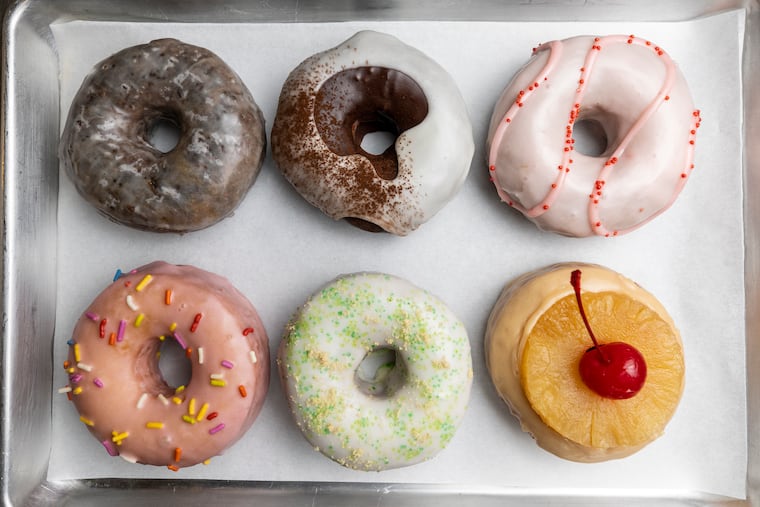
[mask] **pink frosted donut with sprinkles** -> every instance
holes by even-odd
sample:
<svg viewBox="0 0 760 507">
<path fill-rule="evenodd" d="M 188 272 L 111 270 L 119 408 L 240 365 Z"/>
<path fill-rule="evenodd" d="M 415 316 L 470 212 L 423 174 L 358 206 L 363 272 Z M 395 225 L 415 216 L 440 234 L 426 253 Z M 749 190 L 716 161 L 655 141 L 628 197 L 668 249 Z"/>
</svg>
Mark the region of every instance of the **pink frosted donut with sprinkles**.
<svg viewBox="0 0 760 507">
<path fill-rule="evenodd" d="M 521 212 L 541 229 L 572 237 L 615 236 L 635 230 L 658 216 L 673 204 L 692 172 L 696 133 L 701 121 L 700 111 L 695 109 L 685 78 L 669 55 L 658 45 L 633 35 L 581 36 L 542 44 L 533 49 L 533 55 L 504 90 L 493 111 L 487 141 L 488 169 L 499 198 Z M 576 148 L 575 129 L 582 124 L 600 146 L 583 153 Z"/>
<path fill-rule="evenodd" d="M 111 456 L 120 456 L 127 461 L 167 467 L 172 470 L 207 462 L 236 442 L 254 422 L 263 404 L 269 385 L 270 368 L 268 339 L 263 324 L 251 303 L 224 278 L 191 266 L 178 266 L 155 261 L 124 275 L 118 273 L 114 280 L 89 306 L 77 322 L 70 341 L 68 358 L 63 365 L 68 375 L 68 384 L 59 390 L 70 398 L 80 415 L 80 420 Z M 191 381 L 181 386 L 171 387 L 163 377 L 158 365 L 158 355 L 163 340 L 173 340 L 182 348 L 191 364 Z"/>
</svg>

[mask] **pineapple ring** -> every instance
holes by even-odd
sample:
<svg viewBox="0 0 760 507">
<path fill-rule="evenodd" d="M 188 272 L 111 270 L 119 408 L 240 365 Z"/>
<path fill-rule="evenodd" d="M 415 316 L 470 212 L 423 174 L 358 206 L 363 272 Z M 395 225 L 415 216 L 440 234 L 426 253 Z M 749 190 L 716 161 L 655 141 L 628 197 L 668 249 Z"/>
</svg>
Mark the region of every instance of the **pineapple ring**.
<svg viewBox="0 0 760 507">
<path fill-rule="evenodd" d="M 468 337 L 464 325 L 440 300 L 403 279 L 380 273 L 359 273 L 338 278 L 315 293 L 293 316 L 279 348 L 277 361 L 284 390 L 296 423 L 307 440 L 324 455 L 349 468 L 363 470 L 382 470 L 411 465 L 433 457 L 451 440 L 465 412 L 472 382 L 472 363 Z M 373 354 L 391 356 L 389 364 L 380 367 L 375 378 L 364 376 L 362 368 Z"/>
<path fill-rule="evenodd" d="M 679 403 L 684 384 L 684 363 L 681 339 L 673 321 L 659 301 L 634 282 L 611 270 L 592 264 L 567 263 L 554 265 L 526 274 L 506 286 L 494 307 L 488 321 L 485 340 L 486 363 L 497 391 L 520 421 L 523 430 L 532 434 L 539 446 L 565 459 L 583 462 L 596 462 L 625 457 L 636 452 L 661 435 Z M 602 342 L 622 341 L 631 344 L 641 352 L 647 363 L 647 380 L 639 394 L 625 401 L 600 397 L 582 382 L 578 368 L 580 357 L 592 345 L 579 316 L 569 274 L 577 267 L 583 271 L 583 300 L 592 326 Z"/>
</svg>

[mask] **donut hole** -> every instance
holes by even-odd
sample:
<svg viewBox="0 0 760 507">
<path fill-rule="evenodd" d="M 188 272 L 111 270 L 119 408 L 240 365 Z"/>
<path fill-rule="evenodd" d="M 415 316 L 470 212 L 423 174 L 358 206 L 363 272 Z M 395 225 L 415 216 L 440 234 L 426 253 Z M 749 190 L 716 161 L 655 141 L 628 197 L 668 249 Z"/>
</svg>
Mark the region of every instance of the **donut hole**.
<svg viewBox="0 0 760 507">
<path fill-rule="evenodd" d="M 176 116 L 170 113 L 165 113 L 148 122 L 147 131 L 147 142 L 154 148 L 162 153 L 169 153 L 178 145 L 181 135 L 181 131 L 180 124 Z"/>
<path fill-rule="evenodd" d="M 398 176 L 398 160 L 394 142 L 403 133 L 421 123 L 429 113 L 427 99 L 421 87 L 409 76 L 395 69 L 376 66 L 367 66 L 343 70 L 334 74 L 323 83 L 316 94 L 313 113 L 316 128 L 327 148 L 338 156 L 362 155 L 374 169 L 374 175 L 363 174 L 362 178 L 393 180 Z M 369 186 L 372 181 L 365 181 L 364 185 Z"/>
<path fill-rule="evenodd" d="M 162 380 L 173 390 L 180 386 L 187 386 L 191 380 L 192 372 L 192 367 L 190 359 L 187 356 L 185 351 L 176 340 L 170 339 L 161 340 L 158 350 L 159 354 L 158 363 L 158 367 Z"/>
<path fill-rule="evenodd" d="M 608 148 L 609 144 L 609 138 L 602 122 L 594 118 L 581 118 L 576 121 L 573 126 L 573 130 L 574 150 L 582 154 L 593 157 L 599 157 L 604 155 Z"/>
<path fill-rule="evenodd" d="M 388 130 L 376 130 L 378 131 L 367 132 L 358 143 L 364 151 L 372 155 L 380 155 L 386 151 L 390 147 L 395 144 L 398 134 L 397 132 Z"/>
<path fill-rule="evenodd" d="M 368 396 L 379 397 L 390 397 L 406 383 L 407 375 L 407 368 L 403 359 L 395 348 L 387 347 L 377 347 L 366 354 L 355 371 L 354 380 L 359 390 Z"/>
</svg>

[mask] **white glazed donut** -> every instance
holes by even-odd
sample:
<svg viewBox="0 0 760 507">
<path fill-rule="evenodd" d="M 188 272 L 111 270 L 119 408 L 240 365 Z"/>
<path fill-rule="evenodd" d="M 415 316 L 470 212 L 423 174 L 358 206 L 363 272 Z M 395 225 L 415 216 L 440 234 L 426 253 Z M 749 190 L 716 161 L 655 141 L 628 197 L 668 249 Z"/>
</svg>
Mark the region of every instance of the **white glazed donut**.
<svg viewBox="0 0 760 507">
<path fill-rule="evenodd" d="M 272 154 L 284 176 L 306 200 L 334 219 L 345 219 L 362 229 L 406 235 L 428 220 L 455 196 L 468 174 L 474 150 L 472 129 L 465 103 L 453 79 L 441 66 L 419 51 L 386 34 L 363 30 L 336 47 L 306 59 L 289 76 L 283 86 L 272 131 Z M 398 136 L 383 154 L 373 155 L 361 147 L 365 134 L 379 131 Z"/>
<path fill-rule="evenodd" d="M 520 211 L 541 229 L 575 237 L 596 235 L 613 236 L 631 231 L 650 221 L 672 205 L 692 171 L 695 136 L 701 120 L 699 111 L 695 110 L 686 81 L 677 66 L 659 46 L 635 36 L 613 35 L 600 37 L 584 36 L 546 43 L 534 49 L 533 56 L 508 85 L 494 108 L 487 141 L 489 171 L 501 199 Z M 598 156 L 584 155 L 574 148 L 573 129 L 581 120 L 601 128 L 607 141 L 607 148 Z"/>
<path fill-rule="evenodd" d="M 471 354 L 467 333 L 463 324 L 440 300 L 400 278 L 378 273 L 359 273 L 338 278 L 315 293 L 292 318 L 278 352 L 278 364 L 285 392 L 297 424 L 308 441 L 319 451 L 344 466 L 361 470 L 382 470 L 411 465 L 432 457 L 447 445 L 463 417 L 468 402 L 472 378 Z M 373 355 L 385 354 L 390 363 L 380 367 L 374 377 L 365 365 Z"/>
</svg>

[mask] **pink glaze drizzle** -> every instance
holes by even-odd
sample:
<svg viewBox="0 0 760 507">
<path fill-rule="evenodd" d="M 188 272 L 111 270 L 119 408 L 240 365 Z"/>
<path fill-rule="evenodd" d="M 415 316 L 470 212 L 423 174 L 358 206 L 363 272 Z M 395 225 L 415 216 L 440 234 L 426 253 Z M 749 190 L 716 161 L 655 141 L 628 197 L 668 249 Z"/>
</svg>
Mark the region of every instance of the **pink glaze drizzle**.
<svg viewBox="0 0 760 507">
<path fill-rule="evenodd" d="M 701 123 L 700 110 L 694 110 L 688 141 L 686 163 L 669 202 L 655 213 L 632 227 L 622 230 L 608 230 L 601 221 L 599 214 L 599 203 L 607 177 L 631 141 L 658 109 L 662 103 L 670 99 L 669 94 L 675 82 L 676 76 L 676 66 L 670 57 L 659 47 L 646 40 L 634 36 L 615 35 L 603 37 L 595 37 L 584 61 L 574 99 L 565 131 L 565 139 L 561 162 L 557 167 L 558 175 L 544 199 L 532 208 L 525 208 L 514 202 L 498 183 L 495 168 L 498 150 L 506 130 L 525 103 L 535 91 L 540 83 L 549 79 L 562 54 L 562 41 L 554 41 L 542 44 L 533 50 L 534 54 L 548 49 L 550 53 L 546 63 L 528 88 L 520 91 L 517 98 L 507 111 L 495 131 L 489 153 L 489 172 L 498 194 L 502 200 L 531 218 L 537 217 L 549 210 L 558 196 L 570 167 L 573 162 L 572 153 L 574 151 L 573 126 L 578 117 L 584 94 L 597 58 L 604 45 L 614 43 L 621 43 L 649 48 L 661 57 L 666 69 L 665 80 L 658 93 L 637 119 L 602 167 L 589 196 L 588 216 L 591 227 L 595 234 L 605 236 L 613 236 L 629 232 L 640 227 L 650 221 L 670 207 L 684 186 L 693 167 L 694 151 L 696 132 Z"/>
</svg>

